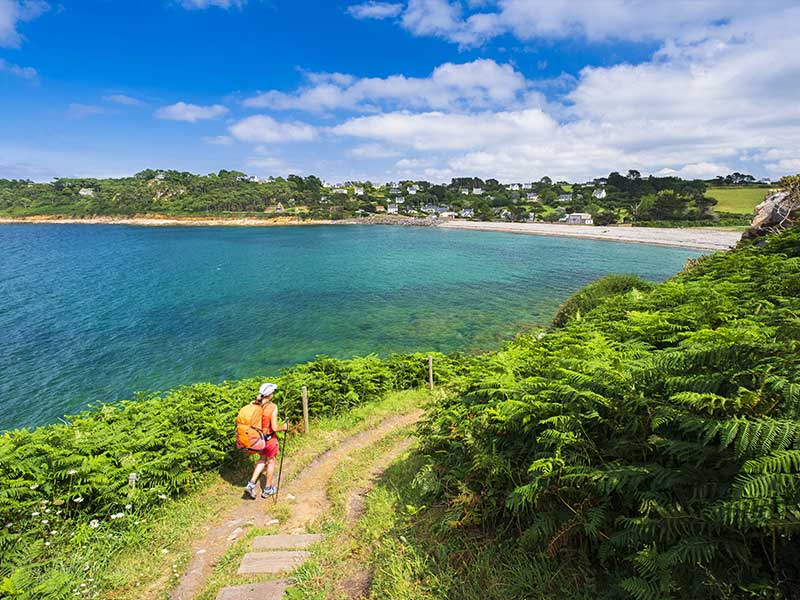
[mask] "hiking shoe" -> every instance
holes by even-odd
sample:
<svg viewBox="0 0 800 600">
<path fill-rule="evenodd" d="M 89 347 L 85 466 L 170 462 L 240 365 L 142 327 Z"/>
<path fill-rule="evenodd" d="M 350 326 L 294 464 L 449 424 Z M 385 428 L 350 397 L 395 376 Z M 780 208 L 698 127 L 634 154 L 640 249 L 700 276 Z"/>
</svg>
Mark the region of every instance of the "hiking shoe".
<svg viewBox="0 0 800 600">
<path fill-rule="evenodd" d="M 262 498 L 267 498 L 275 494 L 276 490 L 275 486 L 268 486 L 263 488 L 261 495 Z"/>
<path fill-rule="evenodd" d="M 248 482 L 245 489 L 245 493 L 250 496 L 251 499 L 256 499 L 257 495 L 256 490 L 256 484 L 253 482 Z"/>
</svg>

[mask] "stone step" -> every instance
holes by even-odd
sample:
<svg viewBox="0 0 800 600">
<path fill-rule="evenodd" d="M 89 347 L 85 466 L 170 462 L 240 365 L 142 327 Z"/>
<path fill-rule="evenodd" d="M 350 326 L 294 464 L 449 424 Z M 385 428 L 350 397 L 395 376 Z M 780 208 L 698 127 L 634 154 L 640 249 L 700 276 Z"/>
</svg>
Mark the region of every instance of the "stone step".
<svg viewBox="0 0 800 600">
<path fill-rule="evenodd" d="M 253 539 L 252 548 L 256 550 L 300 549 L 308 547 L 321 541 L 323 537 L 321 534 L 279 534 L 275 535 L 258 536 Z"/>
<path fill-rule="evenodd" d="M 243 558 L 237 573 L 240 574 L 273 574 L 285 571 L 290 570 L 303 563 L 310 555 L 309 551 L 295 550 L 293 551 L 251 552 L 246 554 Z"/>
<path fill-rule="evenodd" d="M 283 594 L 290 582 L 288 579 L 278 579 L 264 582 L 232 586 L 221 589 L 216 597 L 216 600 L 280 600 Z"/>
</svg>

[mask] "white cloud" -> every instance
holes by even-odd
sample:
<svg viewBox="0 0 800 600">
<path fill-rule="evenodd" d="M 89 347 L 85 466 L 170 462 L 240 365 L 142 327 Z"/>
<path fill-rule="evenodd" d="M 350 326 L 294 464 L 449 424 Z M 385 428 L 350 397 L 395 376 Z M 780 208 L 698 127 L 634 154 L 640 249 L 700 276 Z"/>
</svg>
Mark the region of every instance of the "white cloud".
<svg viewBox="0 0 800 600">
<path fill-rule="evenodd" d="M 557 124 L 540 109 L 528 109 L 519 111 L 494 113 L 458 114 L 439 112 L 414 113 L 400 112 L 354 118 L 332 128 L 331 132 L 335 134 L 375 140 L 407 146 L 419 151 L 444 150 L 466 150 L 497 145 L 532 138 L 541 138 L 555 133 Z"/>
<path fill-rule="evenodd" d="M 16 48 L 21 45 L 23 37 L 17 30 L 18 25 L 23 22 L 27 22 L 36 18 L 50 9 L 49 3 L 39 0 L 0 0 L 0 47 L 7 47 Z"/>
<path fill-rule="evenodd" d="M 31 67 L 23 67 L 9 62 L 1 58 L 0 59 L 0 72 L 5 72 L 17 77 L 18 77 L 31 81 L 37 80 L 38 75 L 37 71 Z"/>
<path fill-rule="evenodd" d="M 355 158 L 373 159 L 388 158 L 394 157 L 399 155 L 398 151 L 385 147 L 380 144 L 369 143 L 356 146 L 348 151 L 348 155 Z"/>
<path fill-rule="evenodd" d="M 384 2 L 371 1 L 351 6 L 346 11 L 353 17 L 359 19 L 384 19 L 394 17 L 400 14 L 404 7 L 402 3 L 390 3 Z"/>
<path fill-rule="evenodd" d="M 206 137 L 202 138 L 203 142 L 208 144 L 217 145 L 230 145 L 235 141 L 229 136 L 222 135 L 216 136 Z"/>
<path fill-rule="evenodd" d="M 429 77 L 419 78 L 394 75 L 383 78 L 361 78 L 339 73 L 328 74 L 312 73 L 307 75 L 310 84 L 293 93 L 267 91 L 244 101 L 245 106 L 278 110 L 301 110 L 321 113 L 342 109 L 377 113 L 382 108 L 436 109 L 465 110 L 516 106 L 525 101 L 543 102 L 538 94 L 531 92 L 526 78 L 511 65 L 498 63 L 489 59 L 479 59 L 471 62 L 462 64 L 446 63 L 435 68 Z"/>
<path fill-rule="evenodd" d="M 145 102 L 136 98 L 123 94 L 113 94 L 102 97 L 106 101 L 125 106 L 139 107 L 146 106 Z"/>
<path fill-rule="evenodd" d="M 313 126 L 300 122 L 280 122 L 266 115 L 256 115 L 240 120 L 229 128 L 231 135 L 241 141 L 259 143 L 275 143 L 299 141 L 308 141 L 314 139 L 317 134 L 316 130 Z"/>
<path fill-rule="evenodd" d="M 419 173 L 472 174 L 512 179 L 533 178 L 546 174 L 559 178 L 581 179 L 615 170 L 637 169 L 644 173 L 676 174 L 685 177 L 711 177 L 733 171 L 780 174 L 797 170 L 800 147 L 800 38 L 782 23 L 800 22 L 800 5 L 753 16 L 740 3 L 731 3 L 731 14 L 701 30 L 694 26 L 676 30 L 648 62 L 582 69 L 562 104 L 546 104 L 524 92 L 520 106 L 455 109 L 450 107 L 415 113 L 414 106 L 351 118 L 329 129 L 333 134 L 357 139 L 360 144 L 378 143 L 417 152 L 437 153 L 436 164 L 426 167 L 404 163 L 395 168 L 417 168 Z M 597 39 L 605 35 L 600 23 L 588 24 Z M 655 20 L 647 22 L 651 36 L 663 34 Z M 524 89 L 539 88 L 541 83 L 528 81 Z M 515 2 L 502 2 L 505 11 Z M 443 24 L 448 13 L 444 11 L 439 19 Z"/>
<path fill-rule="evenodd" d="M 228 109 L 224 106 L 220 105 L 202 106 L 181 102 L 175 104 L 159 108 L 154 114 L 158 119 L 172 120 L 190 122 L 196 122 L 200 120 L 214 119 L 227 113 Z"/>
<path fill-rule="evenodd" d="M 656 175 L 661 176 L 676 176 L 685 179 L 711 179 L 718 175 L 731 173 L 734 169 L 722 164 L 704 162 L 684 165 L 680 169 L 664 168 L 657 172 Z"/>
<path fill-rule="evenodd" d="M 671 2 L 655 2 L 651 0 L 550 0 L 539 2 L 528 0 L 499 0 L 495 3 L 482 2 L 470 3 L 469 8 L 476 10 L 465 13 L 459 0 L 410 0 L 400 19 L 403 28 L 416 35 L 439 37 L 463 46 L 480 45 L 497 36 L 511 34 L 521 40 L 582 38 L 591 41 L 617 40 L 630 41 L 660 41 L 672 37 L 678 30 L 687 35 L 700 35 L 708 28 L 732 18 L 749 19 L 794 5 L 793 0 L 765 0 L 756 3 L 743 0 L 675 0 Z M 495 10 L 487 10 L 483 5 L 496 5 Z"/>
<path fill-rule="evenodd" d="M 233 7 L 240 8 L 246 3 L 246 0 L 179 0 L 179 4 L 184 8 L 190 10 L 203 10 L 212 7 L 216 7 L 224 9 L 228 9 Z"/>
<path fill-rule="evenodd" d="M 113 114 L 117 111 L 115 111 L 106 107 L 77 103 L 70 103 L 66 113 L 68 118 L 76 119 L 80 119 L 92 116 Z"/>
</svg>

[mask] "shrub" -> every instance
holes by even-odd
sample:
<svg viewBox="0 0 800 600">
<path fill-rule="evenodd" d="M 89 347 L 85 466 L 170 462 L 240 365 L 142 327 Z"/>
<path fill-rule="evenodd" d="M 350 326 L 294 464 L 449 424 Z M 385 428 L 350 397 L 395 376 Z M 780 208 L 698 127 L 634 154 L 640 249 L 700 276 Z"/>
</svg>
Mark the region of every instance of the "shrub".
<svg viewBox="0 0 800 600">
<path fill-rule="evenodd" d="M 609 297 L 619 294 L 623 294 L 635 290 L 646 291 L 652 289 L 653 284 L 633 275 L 620 275 L 612 274 L 601 278 L 594 282 L 589 284 L 574 294 L 560 307 L 555 316 L 552 323 L 554 327 L 564 327 L 568 321 L 574 318 L 579 318 L 587 313 Z"/>
</svg>

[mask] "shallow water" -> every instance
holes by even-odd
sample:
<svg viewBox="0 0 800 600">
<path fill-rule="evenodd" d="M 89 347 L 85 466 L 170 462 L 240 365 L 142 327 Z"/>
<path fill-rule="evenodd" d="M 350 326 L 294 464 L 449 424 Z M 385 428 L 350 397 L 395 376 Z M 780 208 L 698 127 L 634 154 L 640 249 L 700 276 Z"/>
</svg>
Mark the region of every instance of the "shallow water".
<svg viewBox="0 0 800 600">
<path fill-rule="evenodd" d="M 91 401 L 130 398 L 135 391 L 164 389 L 199 381 L 214 381 L 270 373 L 321 354 L 339 357 L 397 351 L 442 351 L 492 349 L 520 330 L 547 323 L 565 297 L 592 280 L 612 272 L 634 273 L 654 281 L 665 280 L 702 251 L 576 239 L 451 230 L 378 226 L 331 226 L 268 228 L 206 227 L 151 227 L 28 224 L 0 226 L 0 429 L 43 424 L 77 411 Z"/>
</svg>

